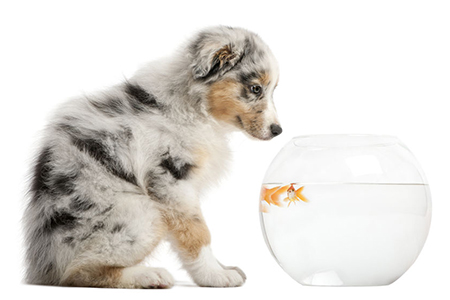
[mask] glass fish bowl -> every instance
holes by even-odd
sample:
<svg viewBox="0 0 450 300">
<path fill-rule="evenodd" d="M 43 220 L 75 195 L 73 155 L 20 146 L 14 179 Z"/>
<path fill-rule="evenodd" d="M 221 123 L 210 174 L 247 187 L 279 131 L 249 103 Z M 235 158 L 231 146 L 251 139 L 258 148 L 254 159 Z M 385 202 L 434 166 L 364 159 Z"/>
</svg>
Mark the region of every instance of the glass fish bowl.
<svg viewBox="0 0 450 300">
<path fill-rule="evenodd" d="M 430 190 L 423 172 L 411 152 L 396 137 L 368 135 L 318 135 L 296 137 L 283 147 L 269 167 L 264 178 L 260 195 L 260 217 L 263 233 L 267 246 L 278 263 L 292 278 L 303 285 L 322 286 L 373 286 L 390 284 L 404 274 L 417 258 L 427 238 L 431 219 L 431 201 Z"/>
</svg>

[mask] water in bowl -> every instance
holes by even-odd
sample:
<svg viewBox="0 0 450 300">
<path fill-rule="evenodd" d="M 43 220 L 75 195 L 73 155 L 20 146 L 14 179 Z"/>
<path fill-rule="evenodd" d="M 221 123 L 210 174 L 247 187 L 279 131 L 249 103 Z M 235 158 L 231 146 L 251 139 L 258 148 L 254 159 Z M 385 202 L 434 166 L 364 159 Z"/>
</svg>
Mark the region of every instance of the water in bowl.
<svg viewBox="0 0 450 300">
<path fill-rule="evenodd" d="M 431 205 L 429 187 L 425 184 L 388 184 L 338 183 L 329 184 L 299 183 L 263 184 L 260 199 L 260 213 L 264 237 L 273 255 L 284 270 L 297 281 L 305 285 L 349 286 L 358 285 L 382 285 L 392 283 L 404 273 L 413 263 L 419 254 L 427 236 L 431 217 Z"/>
</svg>

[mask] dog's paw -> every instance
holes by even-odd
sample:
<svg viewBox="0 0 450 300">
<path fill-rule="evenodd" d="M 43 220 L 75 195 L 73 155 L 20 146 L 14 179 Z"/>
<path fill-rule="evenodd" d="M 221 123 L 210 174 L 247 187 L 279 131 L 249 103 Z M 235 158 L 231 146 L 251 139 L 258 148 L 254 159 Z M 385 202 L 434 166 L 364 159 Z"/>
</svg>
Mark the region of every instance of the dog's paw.
<svg viewBox="0 0 450 300">
<path fill-rule="evenodd" d="M 170 288 L 174 285 L 174 280 L 170 273 L 166 270 L 161 268 L 152 268 L 141 266 L 134 266 L 136 267 L 124 268 L 122 275 L 122 286 L 126 288 L 145 288 L 143 289 L 152 288 Z"/>
<path fill-rule="evenodd" d="M 220 263 L 219 263 L 222 267 L 223 268 L 226 270 L 234 270 L 238 272 L 242 277 L 245 283 L 246 279 L 246 276 L 244 272 L 239 268 L 234 266 L 225 266 Z"/>
<path fill-rule="evenodd" d="M 223 267 L 223 269 L 215 270 L 211 270 L 198 275 L 193 278 L 195 283 L 200 286 L 205 287 L 237 287 L 243 285 L 246 279 L 244 272 L 240 269 L 236 267 Z"/>
</svg>

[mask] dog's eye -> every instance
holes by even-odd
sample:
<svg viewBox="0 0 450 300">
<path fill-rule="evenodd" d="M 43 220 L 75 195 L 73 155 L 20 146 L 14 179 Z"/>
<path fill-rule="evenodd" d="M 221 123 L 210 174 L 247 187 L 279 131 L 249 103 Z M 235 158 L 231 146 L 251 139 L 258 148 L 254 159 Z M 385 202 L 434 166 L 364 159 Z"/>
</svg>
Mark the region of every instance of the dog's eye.
<svg viewBox="0 0 450 300">
<path fill-rule="evenodd" d="M 250 89 L 252 93 L 257 95 L 261 94 L 262 90 L 262 87 L 259 85 L 252 85 L 250 88 Z"/>
</svg>

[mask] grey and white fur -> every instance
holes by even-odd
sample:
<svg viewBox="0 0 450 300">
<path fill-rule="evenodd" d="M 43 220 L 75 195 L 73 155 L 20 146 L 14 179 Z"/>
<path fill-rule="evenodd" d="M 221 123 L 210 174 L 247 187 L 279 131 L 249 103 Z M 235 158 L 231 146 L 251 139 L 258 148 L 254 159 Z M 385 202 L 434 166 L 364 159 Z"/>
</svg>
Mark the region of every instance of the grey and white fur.
<svg viewBox="0 0 450 300">
<path fill-rule="evenodd" d="M 278 67 L 273 54 L 259 36 L 245 29 L 220 26 L 200 31 L 169 58 L 149 63 L 125 82 L 96 94 L 69 100 L 59 108 L 46 129 L 33 166 L 28 202 L 24 217 L 26 244 L 26 282 L 31 284 L 128 288 L 169 288 L 175 283 L 172 277 L 165 269 L 147 267 L 140 264 L 162 240 L 168 240 L 195 283 L 201 286 L 228 287 L 243 285 L 246 276 L 239 268 L 222 266 L 213 255 L 210 246 L 210 235 L 200 209 L 200 199 L 204 190 L 217 182 L 223 174 L 230 156 L 226 138 L 231 131 L 239 130 L 256 139 L 268 140 L 282 132 L 271 97 L 278 81 Z"/>
</svg>

